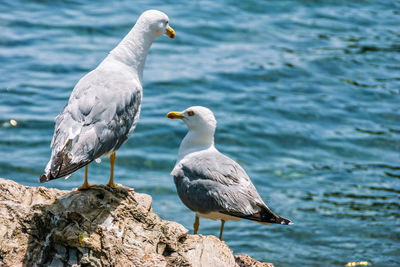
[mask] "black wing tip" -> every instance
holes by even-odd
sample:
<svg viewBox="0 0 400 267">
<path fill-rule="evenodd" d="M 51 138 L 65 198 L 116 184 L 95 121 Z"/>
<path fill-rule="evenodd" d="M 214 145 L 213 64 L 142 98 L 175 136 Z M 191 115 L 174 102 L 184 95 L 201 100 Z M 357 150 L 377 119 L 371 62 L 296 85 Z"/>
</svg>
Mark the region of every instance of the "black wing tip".
<svg viewBox="0 0 400 267">
<path fill-rule="evenodd" d="M 40 183 L 43 183 L 47 181 L 47 178 L 43 173 L 39 178 Z"/>
<path fill-rule="evenodd" d="M 40 183 L 48 182 L 48 181 L 60 178 L 71 174 L 77 170 L 90 163 L 92 161 L 86 161 L 76 164 L 72 164 L 68 166 L 62 166 L 60 163 L 59 167 L 60 166 L 58 170 L 55 175 L 52 171 L 49 171 L 49 173 L 45 173 L 40 176 L 39 179 Z"/>
<path fill-rule="evenodd" d="M 272 212 L 267 206 L 263 205 L 259 207 L 262 209 L 258 212 L 248 217 L 248 219 L 256 221 L 263 223 L 269 223 L 285 225 L 290 225 L 294 223 L 291 220 L 284 218 Z"/>
<path fill-rule="evenodd" d="M 50 172 L 49 174 L 45 175 L 47 174 L 42 174 L 39 179 L 40 183 L 43 183 L 48 181 L 52 179 Z"/>
<path fill-rule="evenodd" d="M 283 218 L 284 217 L 279 217 L 278 221 L 276 222 L 283 225 L 292 225 L 293 223 L 291 220 Z"/>
</svg>

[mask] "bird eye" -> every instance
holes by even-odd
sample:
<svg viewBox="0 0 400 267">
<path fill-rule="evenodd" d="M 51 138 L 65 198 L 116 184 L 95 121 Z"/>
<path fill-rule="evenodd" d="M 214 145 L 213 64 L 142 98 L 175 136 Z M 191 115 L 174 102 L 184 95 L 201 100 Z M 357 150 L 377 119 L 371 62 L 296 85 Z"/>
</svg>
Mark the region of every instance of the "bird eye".
<svg viewBox="0 0 400 267">
<path fill-rule="evenodd" d="M 189 110 L 187 114 L 190 116 L 193 116 L 194 114 L 194 112 L 190 110 L 190 112 Z"/>
<path fill-rule="evenodd" d="M 166 21 L 165 24 L 166 26 L 168 23 L 168 21 Z"/>
</svg>

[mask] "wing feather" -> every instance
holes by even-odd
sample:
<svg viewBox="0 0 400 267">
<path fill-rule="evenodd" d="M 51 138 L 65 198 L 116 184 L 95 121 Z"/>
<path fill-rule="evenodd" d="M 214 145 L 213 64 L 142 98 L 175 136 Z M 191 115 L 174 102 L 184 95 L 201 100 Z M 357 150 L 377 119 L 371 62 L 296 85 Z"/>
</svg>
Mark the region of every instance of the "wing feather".
<svg viewBox="0 0 400 267">
<path fill-rule="evenodd" d="M 192 156 L 185 157 L 174 169 L 172 173 L 180 198 L 190 209 L 203 213 L 208 213 L 214 211 L 226 213 L 230 215 L 241 217 L 253 214 L 260 210 L 259 205 L 265 205 L 247 174 L 239 164 L 216 150 L 193 153 Z"/>
<path fill-rule="evenodd" d="M 77 84 L 72 92 L 68 103 L 56 118 L 55 129 L 51 145 L 52 149 L 52 154 L 44 175 L 47 180 L 66 176 L 101 156 L 116 150 L 126 141 L 135 128 L 140 114 L 140 106 L 142 98 L 142 90 L 141 83 L 128 67 L 118 65 L 113 68 L 98 68 L 84 76 Z"/>
<path fill-rule="evenodd" d="M 214 149 L 198 152 L 188 155 L 178 163 L 172 172 L 179 196 L 183 203 L 190 209 L 194 211 L 206 214 L 212 212 L 218 212 L 237 217 L 252 220 L 261 223 L 291 224 L 291 221 L 275 214 L 268 208 L 259 195 L 247 174 L 238 163 Z"/>
</svg>

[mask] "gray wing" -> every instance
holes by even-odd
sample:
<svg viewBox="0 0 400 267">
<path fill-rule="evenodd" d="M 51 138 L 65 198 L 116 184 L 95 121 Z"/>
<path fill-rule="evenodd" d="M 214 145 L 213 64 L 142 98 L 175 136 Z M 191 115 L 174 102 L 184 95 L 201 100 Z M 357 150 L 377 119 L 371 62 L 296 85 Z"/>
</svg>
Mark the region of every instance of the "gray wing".
<svg viewBox="0 0 400 267">
<path fill-rule="evenodd" d="M 51 145 L 52 149 L 52 155 L 45 174 L 41 176 L 40 180 L 46 181 L 67 175 L 82 167 L 100 156 L 117 150 L 127 139 L 136 126 L 139 116 L 142 97 L 142 90 L 140 82 L 128 70 L 114 69 L 110 70 L 98 68 L 85 76 L 78 82 L 71 95 L 68 103 L 57 117 L 54 134 Z"/>
<path fill-rule="evenodd" d="M 179 197 L 186 206 L 193 211 L 203 213 L 218 212 L 263 223 L 291 224 L 291 221 L 275 214 L 266 206 L 246 173 L 240 165 L 231 159 L 216 150 L 196 153 L 187 156 L 179 162 L 172 172 L 178 193 Z"/>
<path fill-rule="evenodd" d="M 265 205 L 247 174 L 240 165 L 228 157 L 217 151 L 206 151 L 192 154 L 195 156 L 188 156 L 181 161 L 175 168 L 172 173 L 177 188 L 178 194 L 183 202 L 187 206 L 192 210 L 202 213 L 208 213 L 214 211 L 226 213 L 230 215 L 241 217 L 248 216 L 260 210 L 259 205 Z"/>
</svg>

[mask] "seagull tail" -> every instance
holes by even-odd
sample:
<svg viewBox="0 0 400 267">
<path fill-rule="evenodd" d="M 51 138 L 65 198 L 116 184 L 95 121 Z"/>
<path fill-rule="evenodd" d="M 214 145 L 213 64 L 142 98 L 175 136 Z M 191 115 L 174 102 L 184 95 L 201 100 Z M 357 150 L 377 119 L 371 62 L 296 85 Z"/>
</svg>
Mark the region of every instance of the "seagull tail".
<svg viewBox="0 0 400 267">
<path fill-rule="evenodd" d="M 46 172 L 42 174 L 39 178 L 40 183 L 43 183 L 48 181 L 54 179 L 50 172 Z"/>
<path fill-rule="evenodd" d="M 247 219 L 255 221 L 259 223 L 267 225 L 272 223 L 276 224 L 289 225 L 294 223 L 290 220 L 277 215 L 270 210 L 267 206 L 263 205 L 259 205 L 260 209 L 260 211 L 245 218 Z"/>
<path fill-rule="evenodd" d="M 76 163 L 71 163 L 71 159 L 69 158 L 67 150 L 70 144 L 70 139 L 63 149 L 56 154 L 56 155 L 52 157 L 46 168 L 44 173 L 40 176 L 39 180 L 41 183 L 66 176 L 70 174 L 91 162 L 91 160 L 86 160 Z"/>
<path fill-rule="evenodd" d="M 63 160 L 56 157 L 50 164 L 51 164 L 51 169 L 47 170 L 41 175 L 39 179 L 41 183 L 43 183 L 48 181 L 66 176 L 71 174 L 77 170 L 90 163 L 92 161 L 84 161 L 77 163 L 70 164 L 69 161 L 65 162 Z"/>
<path fill-rule="evenodd" d="M 293 222 L 291 220 L 284 218 L 280 216 L 278 216 L 277 222 L 278 224 L 289 225 L 293 224 Z"/>
</svg>

